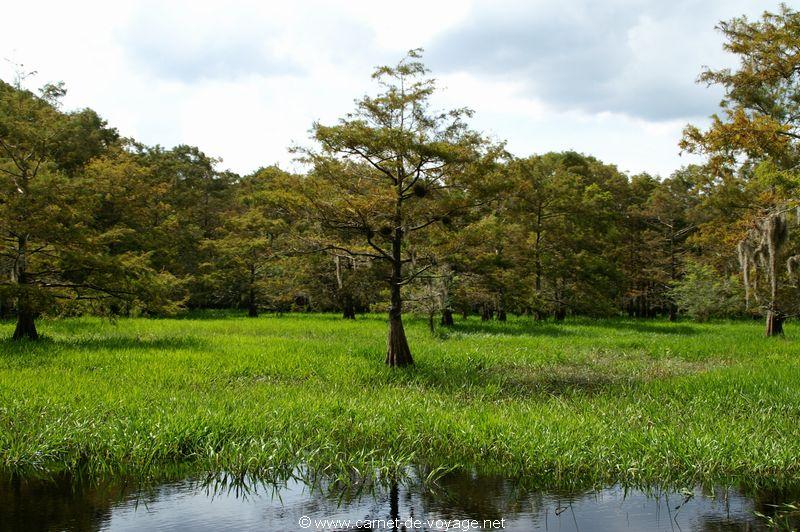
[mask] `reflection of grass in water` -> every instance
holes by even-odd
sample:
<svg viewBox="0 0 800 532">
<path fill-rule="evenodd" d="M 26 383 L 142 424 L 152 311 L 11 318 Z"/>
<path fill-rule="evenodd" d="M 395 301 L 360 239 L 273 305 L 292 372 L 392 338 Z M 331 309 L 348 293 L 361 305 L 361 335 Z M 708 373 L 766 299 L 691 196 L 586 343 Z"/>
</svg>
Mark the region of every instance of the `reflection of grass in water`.
<svg viewBox="0 0 800 532">
<path fill-rule="evenodd" d="M 495 471 L 551 486 L 607 482 L 679 484 L 739 480 L 750 483 L 790 481 L 800 478 L 800 386 L 800 363 L 790 324 L 787 340 L 761 338 L 760 325 L 752 322 L 702 324 L 623 320 L 574 320 L 564 324 L 538 323 L 522 318 L 503 323 L 467 320 L 438 336 L 430 336 L 423 320 L 408 323 L 408 334 L 418 366 L 394 372 L 382 365 L 386 327 L 382 316 L 369 316 L 350 322 L 333 316 L 299 314 L 249 319 L 230 312 L 173 320 L 121 319 L 114 323 L 92 318 L 42 322 L 46 340 L 37 344 L 0 342 L 0 466 L 7 471 L 87 470 L 95 475 L 124 473 L 145 475 L 168 464 L 268 478 L 303 464 L 334 481 L 347 483 L 360 474 L 388 477 L 412 463 Z M 0 335 L 10 336 L 12 323 L 0 324 Z"/>
<path fill-rule="evenodd" d="M 222 472 L 204 475 L 193 475 L 178 468 L 163 470 L 149 479 L 119 477 L 91 478 L 57 475 L 49 479 L 0 479 L 0 522 L 10 529 L 73 529 L 80 522 L 85 529 L 102 529 L 114 521 L 113 514 L 120 510 L 124 513 L 131 509 L 141 511 L 139 528 L 147 527 L 146 514 L 152 511 L 168 515 L 177 507 L 192 508 L 193 519 L 201 518 L 206 526 L 227 521 L 209 502 L 220 500 L 237 501 L 242 509 L 256 505 L 262 509 L 271 508 L 284 515 L 286 528 L 292 526 L 300 512 L 323 518 L 336 514 L 354 518 L 383 517 L 388 505 L 400 517 L 412 512 L 421 517 L 442 516 L 494 520 L 536 517 L 540 520 L 558 520 L 559 516 L 573 524 L 576 516 L 581 524 L 617 524 L 622 527 L 650 529 L 647 523 L 665 525 L 658 517 L 662 512 L 679 528 L 683 523 L 704 529 L 752 529 L 760 520 L 777 530 L 792 530 L 799 523 L 795 505 L 779 502 L 795 500 L 797 490 L 763 491 L 747 494 L 731 489 L 665 491 L 652 487 L 643 492 L 619 487 L 605 489 L 531 490 L 499 475 L 482 475 L 466 471 L 438 472 L 435 483 L 429 480 L 430 468 L 411 467 L 400 481 L 387 479 L 383 482 L 363 477 L 351 484 L 329 482 L 301 469 L 287 479 L 242 477 Z M 610 502 L 618 509 L 598 523 L 596 511 Z M 628 510 L 634 510 L 638 518 L 634 523 L 629 522 Z M 255 514 L 252 525 L 265 525 Z"/>
<path fill-rule="evenodd" d="M 797 523 L 800 518 L 800 503 L 784 503 L 776 505 L 772 508 L 772 513 L 768 515 L 759 511 L 754 511 L 755 515 L 759 518 L 771 529 L 784 531 L 796 530 Z"/>
</svg>

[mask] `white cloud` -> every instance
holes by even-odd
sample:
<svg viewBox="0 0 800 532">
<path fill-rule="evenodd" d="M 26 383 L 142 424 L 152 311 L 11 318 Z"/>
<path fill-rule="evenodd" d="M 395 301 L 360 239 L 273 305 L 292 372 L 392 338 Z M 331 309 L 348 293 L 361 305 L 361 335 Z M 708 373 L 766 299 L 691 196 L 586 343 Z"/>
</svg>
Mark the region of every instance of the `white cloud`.
<svg viewBox="0 0 800 532">
<path fill-rule="evenodd" d="M 756 1 L 663 2 L 631 0 L 598 3 L 580 0 L 573 3 L 539 0 L 530 3 L 410 0 L 401 4 L 354 1 L 242 2 L 18 2 L 6 7 L 4 30 L 0 35 L 0 55 L 22 61 L 41 72 L 35 83 L 63 79 L 69 88 L 68 107 L 93 107 L 122 133 L 152 145 L 193 144 L 225 161 L 224 166 L 243 173 L 273 162 L 289 165 L 292 157 L 286 150 L 293 142 L 305 142 L 313 120 L 332 122 L 352 109 L 352 100 L 375 88 L 369 77 L 374 65 L 397 61 L 407 49 L 424 46 L 445 91 L 435 97 L 438 107 L 473 107 L 476 127 L 508 142 L 517 155 L 550 150 L 577 149 L 633 172 L 648 171 L 666 174 L 687 161 L 678 157 L 677 141 L 685 121 L 711 114 L 719 96 L 693 84 L 702 63 L 716 65 L 725 60 L 713 24 L 744 12 L 757 13 L 764 4 Z M 2 64 L 0 76 L 8 81 L 12 73 L 9 64 Z"/>
<path fill-rule="evenodd" d="M 698 86 L 694 82 L 704 64 L 729 64 L 731 59 L 723 54 L 719 36 L 713 30 L 717 21 L 744 13 L 758 13 L 761 3 L 750 1 L 707 1 L 677 0 L 667 3 L 656 0 L 613 0 L 609 1 L 573 0 L 568 7 L 555 1 L 522 3 L 502 1 L 483 3 L 462 24 L 452 27 L 438 36 L 431 47 L 434 64 L 444 71 L 464 71 L 520 81 L 528 97 L 537 97 L 560 109 L 579 109 L 592 113 L 608 111 L 657 120 L 705 116 L 718 101 L 721 93 Z"/>
</svg>

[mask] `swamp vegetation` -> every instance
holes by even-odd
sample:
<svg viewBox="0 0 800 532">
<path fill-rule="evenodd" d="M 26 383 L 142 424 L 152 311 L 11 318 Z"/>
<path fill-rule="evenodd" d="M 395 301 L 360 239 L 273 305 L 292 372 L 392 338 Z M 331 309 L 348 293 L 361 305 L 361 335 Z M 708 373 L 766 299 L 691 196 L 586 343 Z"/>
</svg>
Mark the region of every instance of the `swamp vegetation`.
<svg viewBox="0 0 800 532">
<path fill-rule="evenodd" d="M 788 482 L 800 475 L 800 428 L 796 422 L 800 407 L 800 368 L 795 341 L 763 338 L 756 322 L 675 323 L 659 321 L 571 319 L 561 324 L 510 317 L 506 323 L 456 319 L 454 326 L 432 337 L 423 319 L 410 321 L 407 336 L 419 346 L 416 366 L 400 373 L 384 366 L 373 354 L 385 344 L 384 323 L 378 315 L 343 321 L 336 315 L 294 314 L 249 319 L 243 314 L 205 312 L 183 319 L 65 319 L 46 323 L 50 334 L 37 343 L 4 341 L 0 363 L 0 462 L 5 471 L 25 475 L 63 471 L 96 475 L 121 474 L 145 476 L 169 465 L 190 464 L 195 471 L 218 471 L 271 478 L 303 466 L 331 478 L 396 474 L 411 464 L 499 473 L 547 486 L 656 483 L 681 486 L 744 481 L 755 485 Z"/>
</svg>

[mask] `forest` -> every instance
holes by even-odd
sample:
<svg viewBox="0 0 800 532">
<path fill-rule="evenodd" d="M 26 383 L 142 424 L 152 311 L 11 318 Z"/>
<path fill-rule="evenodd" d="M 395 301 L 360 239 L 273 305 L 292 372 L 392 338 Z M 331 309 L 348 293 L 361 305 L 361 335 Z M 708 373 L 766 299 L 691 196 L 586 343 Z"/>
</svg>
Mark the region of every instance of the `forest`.
<svg viewBox="0 0 800 532">
<path fill-rule="evenodd" d="M 412 362 L 402 326 L 402 311 L 426 315 L 431 327 L 452 325 L 454 314 L 503 321 L 510 314 L 562 321 L 568 316 L 690 317 L 699 321 L 727 317 L 766 316 L 766 335 L 782 334 L 782 322 L 797 313 L 800 256 L 795 228 L 800 222 L 797 198 L 800 119 L 797 13 L 787 8 L 754 22 L 736 18 L 720 26 L 728 50 L 741 58 L 739 70 L 705 70 L 699 81 L 724 87 L 725 98 L 708 129 L 686 126 L 680 149 L 707 155 L 708 164 L 687 166 L 669 176 L 625 175 L 612 164 L 575 151 L 515 156 L 469 127 L 470 109 L 436 110 L 428 103 L 437 86 L 422 62 L 421 50 L 413 50 L 396 65 L 375 70 L 380 92 L 358 100 L 354 111 L 333 125 L 312 124 L 312 147 L 293 147 L 309 172 L 296 175 L 271 165 L 244 176 L 218 170 L 218 160 L 191 146 L 147 146 L 122 136 L 91 109 L 63 111 L 64 84 L 47 84 L 36 93 L 23 88 L 26 72 L 0 86 L 0 228 L 2 232 L 0 317 L 17 317 L 14 339 L 37 339 L 36 317 L 88 314 L 169 316 L 189 309 L 242 308 L 248 312 L 337 311 L 347 320 L 363 312 L 389 312 L 390 331 L 387 364 L 403 366 Z"/>
<path fill-rule="evenodd" d="M 674 148 L 699 160 L 667 175 L 624 173 L 612 162 L 574 151 L 511 153 L 506 143 L 477 131 L 471 108 L 438 109 L 432 102 L 440 89 L 421 49 L 413 49 L 393 65 L 377 67 L 350 112 L 334 122 L 309 123 L 309 139 L 289 147 L 297 164 L 291 172 L 273 164 L 240 176 L 197 147 L 148 145 L 123 135 L 91 108 L 66 109 L 64 83 L 47 83 L 33 90 L 35 73 L 19 64 L 16 78 L 0 81 L 0 493 L 5 472 L 24 479 L 51 472 L 155 480 L 192 473 L 275 480 L 298 475 L 342 485 L 363 477 L 393 480 L 415 465 L 426 480 L 456 472 L 488 471 L 547 488 L 643 485 L 673 487 L 731 485 L 768 487 L 800 480 L 800 393 L 795 321 L 800 315 L 800 12 L 784 5 L 757 18 L 736 17 L 718 24 L 722 47 L 736 59 L 736 68 L 705 68 L 696 81 L 725 95 L 707 125 L 687 124 Z"/>
</svg>

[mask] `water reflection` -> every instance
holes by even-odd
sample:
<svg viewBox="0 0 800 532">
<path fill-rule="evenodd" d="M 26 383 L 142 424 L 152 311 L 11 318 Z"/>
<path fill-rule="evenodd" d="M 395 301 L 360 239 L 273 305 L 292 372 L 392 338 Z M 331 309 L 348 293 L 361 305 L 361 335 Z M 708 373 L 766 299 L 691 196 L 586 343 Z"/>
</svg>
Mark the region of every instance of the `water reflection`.
<svg viewBox="0 0 800 532">
<path fill-rule="evenodd" d="M 275 486 L 249 482 L 243 485 L 189 478 L 143 490 L 130 482 L 87 483 L 68 477 L 50 481 L 18 479 L 0 482 L 0 530 L 19 530 L 298 530 L 301 516 L 310 518 L 310 530 L 348 530 L 368 519 L 399 525 L 388 530 L 406 530 L 416 520 L 422 530 L 441 530 L 449 524 L 452 529 L 463 530 L 467 518 L 481 525 L 502 524 L 505 530 L 612 531 L 714 531 L 767 530 L 766 522 L 753 512 L 773 515 L 777 504 L 800 500 L 799 491 L 773 490 L 746 496 L 735 490 L 716 489 L 708 493 L 698 489 L 679 492 L 644 492 L 613 487 L 599 491 L 575 492 L 533 492 L 519 489 L 514 483 L 499 477 L 452 473 L 439 480 L 437 489 L 410 482 L 385 488 L 375 487 L 356 493 L 318 486 L 313 489 L 296 479 Z M 796 515 L 788 523 L 796 529 L 800 524 Z"/>
</svg>

